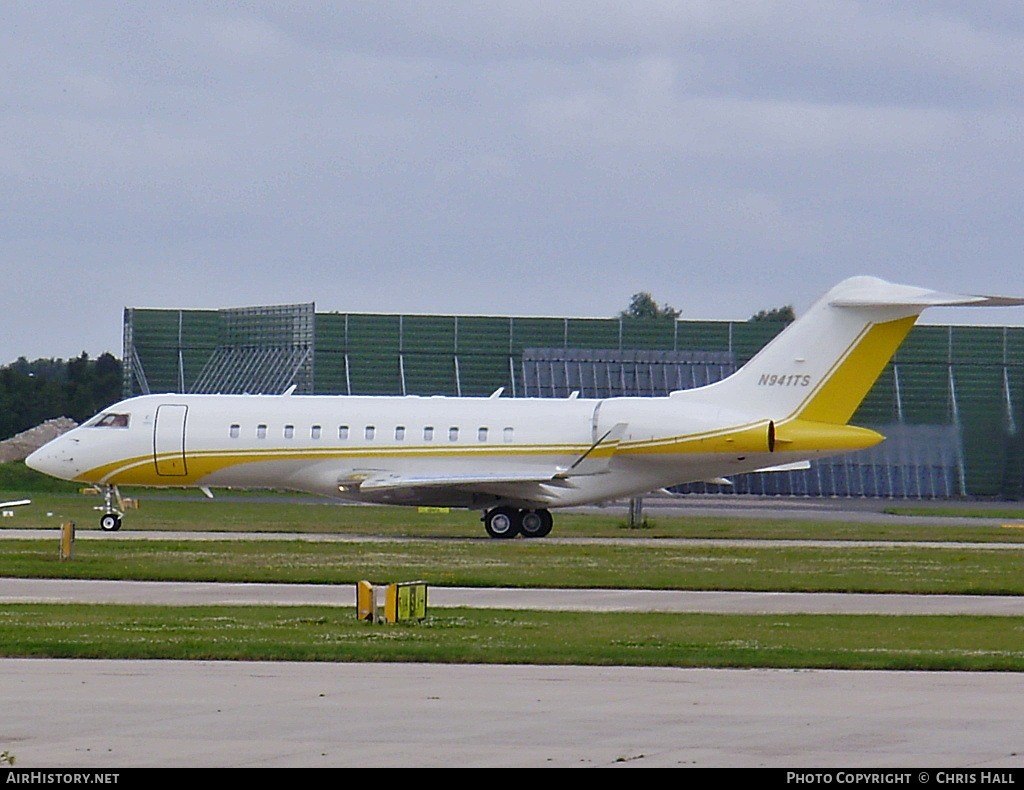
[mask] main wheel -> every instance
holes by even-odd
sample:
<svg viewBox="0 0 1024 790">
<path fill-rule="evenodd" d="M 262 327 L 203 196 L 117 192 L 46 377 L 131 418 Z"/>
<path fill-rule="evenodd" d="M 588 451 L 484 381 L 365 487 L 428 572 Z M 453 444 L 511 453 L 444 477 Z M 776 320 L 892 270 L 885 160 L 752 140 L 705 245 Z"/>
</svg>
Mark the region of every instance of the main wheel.
<svg viewBox="0 0 1024 790">
<path fill-rule="evenodd" d="M 485 529 L 491 538 L 506 539 L 515 537 L 520 532 L 520 523 L 519 512 L 512 508 L 506 507 L 499 507 L 487 511 L 483 518 Z"/>
<path fill-rule="evenodd" d="M 122 524 L 121 518 L 117 515 L 113 513 L 107 513 L 102 516 L 100 520 L 100 528 L 104 531 L 108 531 L 112 532 L 120 529 Z"/>
<path fill-rule="evenodd" d="M 553 525 L 553 519 L 549 511 L 545 509 L 538 510 L 530 510 L 521 512 L 521 531 L 525 538 L 537 538 L 544 537 L 550 533 Z"/>
</svg>

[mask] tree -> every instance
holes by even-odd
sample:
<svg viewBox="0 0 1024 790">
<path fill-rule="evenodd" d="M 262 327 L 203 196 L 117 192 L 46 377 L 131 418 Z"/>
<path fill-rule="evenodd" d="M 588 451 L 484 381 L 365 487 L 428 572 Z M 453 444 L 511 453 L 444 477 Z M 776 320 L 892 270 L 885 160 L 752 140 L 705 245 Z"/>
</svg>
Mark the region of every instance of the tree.
<svg viewBox="0 0 1024 790">
<path fill-rule="evenodd" d="M 638 292 L 633 295 L 628 309 L 620 312 L 620 318 L 639 319 L 677 319 L 681 312 L 667 303 L 660 307 L 649 292 Z"/>
<path fill-rule="evenodd" d="M 792 305 L 785 305 L 785 306 L 768 310 L 761 310 L 750 318 L 749 321 L 754 322 L 779 322 L 790 323 L 795 320 L 795 313 Z"/>
<path fill-rule="evenodd" d="M 0 440 L 54 417 L 66 416 L 80 422 L 121 398 L 122 363 L 107 352 L 94 361 L 84 351 L 79 357 L 66 361 L 58 359 L 41 359 L 30 362 L 23 357 L 10 365 L 0 367 Z"/>
</svg>

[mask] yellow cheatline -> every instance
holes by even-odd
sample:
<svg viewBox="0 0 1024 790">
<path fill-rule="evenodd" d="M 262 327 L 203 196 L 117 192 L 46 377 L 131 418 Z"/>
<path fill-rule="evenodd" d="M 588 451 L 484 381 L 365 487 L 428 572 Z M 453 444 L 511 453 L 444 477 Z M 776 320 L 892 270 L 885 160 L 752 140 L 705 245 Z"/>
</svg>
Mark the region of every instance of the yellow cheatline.
<svg viewBox="0 0 1024 790">
<path fill-rule="evenodd" d="M 916 315 L 905 318 L 869 326 L 823 378 L 823 382 L 797 411 L 796 416 L 803 420 L 822 423 L 844 424 L 848 422 L 916 321 Z"/>
<path fill-rule="evenodd" d="M 620 443 L 616 455 L 732 453 L 736 452 L 751 453 L 763 453 L 769 451 L 768 440 L 768 419 L 751 425 L 736 426 L 707 433 L 661 438 L 653 438 L 647 441 L 639 442 Z"/>
<path fill-rule="evenodd" d="M 272 449 L 256 451 L 205 451 L 188 454 L 186 459 L 187 475 L 158 475 L 151 455 L 132 457 L 91 469 L 76 478 L 83 482 L 99 481 L 104 483 L 167 486 L 187 485 L 208 475 L 237 465 L 273 461 L 308 461 L 338 458 L 354 459 L 379 457 L 385 455 L 392 457 L 413 457 L 434 456 L 438 458 L 469 457 L 484 455 L 528 455 L 543 456 L 580 454 L 588 448 L 582 445 L 536 445 L 511 448 L 504 447 L 464 448 L 372 448 L 325 450 L 304 450 Z"/>
<path fill-rule="evenodd" d="M 765 420 L 754 425 L 737 427 L 730 430 L 696 436 L 684 436 L 620 446 L 619 454 L 659 454 L 766 453 L 772 451 L 769 441 L 769 422 Z M 884 440 L 884 436 L 872 430 L 851 425 L 815 422 L 802 419 L 793 419 L 775 426 L 774 452 L 847 451 L 871 447 Z"/>
</svg>

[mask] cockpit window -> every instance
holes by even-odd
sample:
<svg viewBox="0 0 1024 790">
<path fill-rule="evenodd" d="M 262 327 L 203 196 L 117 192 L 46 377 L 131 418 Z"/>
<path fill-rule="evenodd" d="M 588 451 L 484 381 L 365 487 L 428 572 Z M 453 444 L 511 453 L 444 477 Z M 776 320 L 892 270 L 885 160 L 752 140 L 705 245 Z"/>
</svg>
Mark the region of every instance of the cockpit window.
<svg viewBox="0 0 1024 790">
<path fill-rule="evenodd" d="M 112 427 L 127 428 L 129 424 L 129 419 L 130 415 L 126 413 L 107 413 L 102 415 L 93 425 L 93 427 Z"/>
</svg>

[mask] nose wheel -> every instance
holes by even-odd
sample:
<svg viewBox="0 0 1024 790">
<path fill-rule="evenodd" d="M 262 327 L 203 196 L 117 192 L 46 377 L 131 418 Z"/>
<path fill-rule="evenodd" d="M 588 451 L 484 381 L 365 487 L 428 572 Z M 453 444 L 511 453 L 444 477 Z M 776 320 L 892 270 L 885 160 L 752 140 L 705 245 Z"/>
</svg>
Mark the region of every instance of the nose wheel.
<svg viewBox="0 0 1024 790">
<path fill-rule="evenodd" d="M 520 510 L 509 507 L 498 507 L 486 511 L 482 518 L 486 532 L 491 538 L 500 539 L 510 539 L 521 533 L 525 538 L 536 538 L 543 537 L 549 534 L 553 525 L 553 519 L 549 511 L 545 509 L 533 510 Z"/>
<path fill-rule="evenodd" d="M 107 513 L 100 517 L 100 527 L 103 531 L 112 532 L 119 530 L 122 524 L 122 519 L 117 513 Z"/>
<path fill-rule="evenodd" d="M 102 507 L 98 506 L 94 508 L 103 512 L 99 522 L 101 530 L 108 532 L 114 532 L 120 529 L 122 525 L 123 505 L 120 494 L 116 486 L 107 484 L 104 488 L 104 503 Z"/>
</svg>

